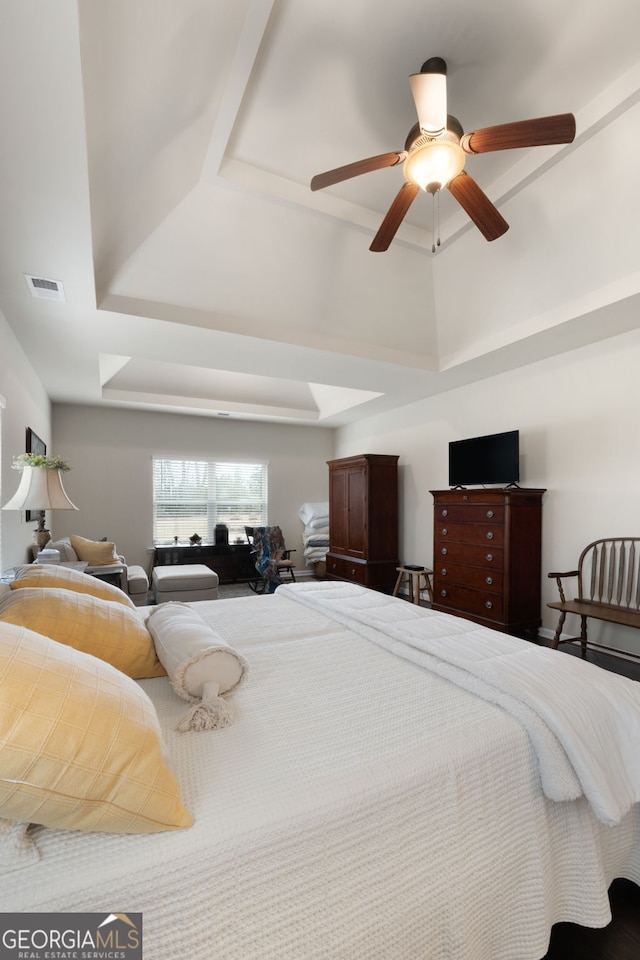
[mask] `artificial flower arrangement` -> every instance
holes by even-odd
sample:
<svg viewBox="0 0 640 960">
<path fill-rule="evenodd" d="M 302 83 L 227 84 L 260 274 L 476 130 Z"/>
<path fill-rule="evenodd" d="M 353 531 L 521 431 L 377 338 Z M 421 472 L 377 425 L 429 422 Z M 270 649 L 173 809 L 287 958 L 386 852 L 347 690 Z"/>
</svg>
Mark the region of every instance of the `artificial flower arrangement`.
<svg viewBox="0 0 640 960">
<path fill-rule="evenodd" d="M 26 466 L 43 468 L 48 469 L 56 469 L 65 472 L 71 469 L 69 465 L 63 458 L 57 457 L 50 457 L 44 454 L 24 453 L 14 457 L 12 465 L 13 469 L 21 470 Z"/>
</svg>

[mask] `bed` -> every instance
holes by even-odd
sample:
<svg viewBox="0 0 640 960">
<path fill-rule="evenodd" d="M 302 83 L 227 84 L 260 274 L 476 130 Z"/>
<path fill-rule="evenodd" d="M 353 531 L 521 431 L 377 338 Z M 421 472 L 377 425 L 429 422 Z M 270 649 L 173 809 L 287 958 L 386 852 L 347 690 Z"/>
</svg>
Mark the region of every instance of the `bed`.
<svg viewBox="0 0 640 960">
<path fill-rule="evenodd" d="M 149 960 L 321 960 L 539 960 L 547 950 L 551 926 L 558 920 L 603 927 L 610 919 L 607 888 L 616 876 L 640 883 L 640 819 L 638 757 L 629 758 L 640 729 L 640 685 L 573 658 L 350 584 L 313 582 L 281 586 L 274 595 L 190 604 L 211 629 L 247 660 L 249 677 L 228 699 L 234 722 L 220 730 L 178 732 L 186 707 L 165 676 L 138 681 L 158 712 L 166 747 L 194 826 L 151 835 L 124 835 L 32 827 L 39 861 L 0 877 L 3 911 L 118 911 L 143 913 L 144 955 Z M 583 713 L 592 728 L 581 732 L 579 687 L 594 697 Z M 552 692 L 540 712 L 534 704 L 540 687 Z M 521 701 L 514 693 L 522 678 L 534 677 Z M 593 728 L 607 733 L 601 752 Z"/>
</svg>

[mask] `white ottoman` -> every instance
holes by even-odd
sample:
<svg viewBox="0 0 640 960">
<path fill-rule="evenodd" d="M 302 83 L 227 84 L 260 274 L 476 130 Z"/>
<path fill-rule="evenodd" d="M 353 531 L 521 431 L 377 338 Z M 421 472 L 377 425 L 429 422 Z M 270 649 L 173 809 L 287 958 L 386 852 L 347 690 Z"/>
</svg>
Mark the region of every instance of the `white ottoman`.
<svg viewBox="0 0 640 960">
<path fill-rule="evenodd" d="M 155 567 L 152 574 L 152 585 L 154 600 L 157 603 L 172 601 L 186 602 L 217 599 L 219 579 L 217 573 L 203 564 L 184 564 L 180 565 L 161 566 Z"/>
</svg>

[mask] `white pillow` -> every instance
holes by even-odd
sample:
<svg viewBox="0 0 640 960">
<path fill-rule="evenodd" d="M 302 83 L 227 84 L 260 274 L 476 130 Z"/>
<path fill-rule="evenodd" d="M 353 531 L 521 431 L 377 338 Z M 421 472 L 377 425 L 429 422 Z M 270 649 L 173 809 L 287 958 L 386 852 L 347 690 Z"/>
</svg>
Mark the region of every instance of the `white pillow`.
<svg viewBox="0 0 640 960">
<path fill-rule="evenodd" d="M 69 538 L 64 538 L 57 541 L 50 541 L 47 545 L 47 549 L 51 549 L 58 550 L 60 554 L 60 562 L 78 562 L 79 559 L 77 554 L 71 545 Z"/>
<path fill-rule="evenodd" d="M 195 704 L 179 725 L 179 730 L 214 729 L 232 723 L 232 714 L 222 696 L 234 690 L 247 678 L 248 664 L 244 657 L 226 643 L 202 618 L 191 606 L 177 602 L 160 604 L 147 618 L 146 625 L 154 641 L 157 656 L 167 672 L 176 693 L 182 698 Z"/>
</svg>

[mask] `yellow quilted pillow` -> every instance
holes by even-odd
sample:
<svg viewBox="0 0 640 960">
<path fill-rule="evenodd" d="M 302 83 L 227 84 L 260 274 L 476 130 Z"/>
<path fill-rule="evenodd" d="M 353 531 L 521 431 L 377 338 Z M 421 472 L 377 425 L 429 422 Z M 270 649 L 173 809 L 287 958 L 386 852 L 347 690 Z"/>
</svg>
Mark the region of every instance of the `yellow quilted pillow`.
<svg viewBox="0 0 640 960">
<path fill-rule="evenodd" d="M 0 623 L 0 817 L 19 822 L 32 822 L 49 827 L 117 833 L 152 833 L 191 826 L 192 819 L 182 803 L 177 779 L 164 760 L 161 733 L 154 705 L 137 683 L 105 663 L 19 626 Z"/>
<path fill-rule="evenodd" d="M 15 580 L 10 583 L 11 589 L 20 589 L 26 587 L 48 587 L 61 588 L 91 595 L 103 599 L 118 602 L 135 610 L 135 605 L 125 593 L 117 587 L 75 569 L 51 564 L 33 564 L 20 567 Z"/>
<path fill-rule="evenodd" d="M 115 552 L 115 544 L 107 541 L 93 541 L 73 534 L 70 538 L 71 545 L 80 560 L 85 561 L 91 566 L 95 566 L 108 565 L 120 562 L 119 558 Z"/>
<path fill-rule="evenodd" d="M 157 658 L 152 638 L 140 616 L 133 609 L 86 594 L 65 589 L 29 587 L 11 591 L 0 600 L 0 620 L 22 626 L 81 651 L 102 659 L 134 679 L 163 676 L 166 671 Z"/>
</svg>

